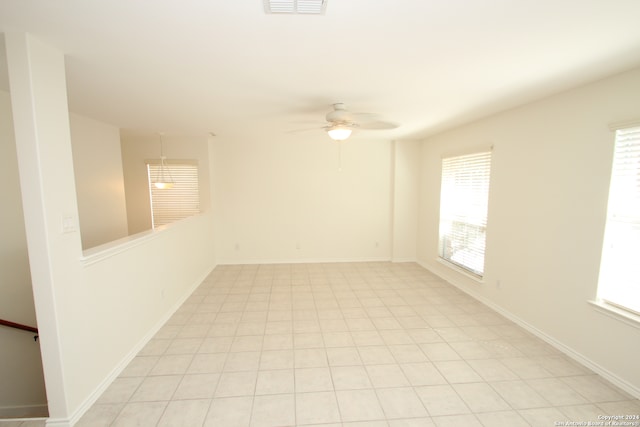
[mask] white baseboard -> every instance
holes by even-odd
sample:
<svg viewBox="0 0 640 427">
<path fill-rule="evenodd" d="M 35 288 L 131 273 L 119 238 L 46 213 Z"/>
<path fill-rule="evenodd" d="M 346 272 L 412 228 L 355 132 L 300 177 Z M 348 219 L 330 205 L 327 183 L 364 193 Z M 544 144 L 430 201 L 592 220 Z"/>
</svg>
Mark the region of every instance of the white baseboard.
<svg viewBox="0 0 640 427">
<path fill-rule="evenodd" d="M 72 414 L 70 418 L 66 419 L 48 419 L 46 423 L 46 427 L 71 427 L 77 423 L 80 419 L 91 407 L 111 384 L 122 372 L 143 348 L 192 294 L 195 290 L 213 270 L 218 265 L 214 265 L 210 269 L 195 280 L 188 288 L 183 295 L 159 320 L 148 332 L 113 369 Z"/>
<path fill-rule="evenodd" d="M 73 427 L 73 425 L 78 421 L 71 421 L 71 419 L 62 419 L 48 418 L 45 423 L 46 427 Z"/>
<path fill-rule="evenodd" d="M 417 262 L 415 258 L 392 258 L 391 261 L 393 263 L 415 263 Z"/>
<path fill-rule="evenodd" d="M 348 263 L 371 262 L 390 262 L 390 257 L 374 257 L 372 258 L 311 258 L 289 259 L 285 259 L 239 260 L 224 261 L 219 262 L 219 265 L 259 265 L 282 264 L 302 264 L 307 263 L 311 264 L 324 263 Z"/>
<path fill-rule="evenodd" d="M 549 335 L 502 307 L 457 283 L 453 275 L 446 275 L 429 268 L 428 264 L 422 261 L 415 261 L 424 268 L 457 288 L 515 323 L 526 330 L 555 348 L 577 362 L 598 374 L 610 382 L 635 398 L 640 399 L 640 389 L 592 360 L 574 349 L 568 346 Z"/>
</svg>

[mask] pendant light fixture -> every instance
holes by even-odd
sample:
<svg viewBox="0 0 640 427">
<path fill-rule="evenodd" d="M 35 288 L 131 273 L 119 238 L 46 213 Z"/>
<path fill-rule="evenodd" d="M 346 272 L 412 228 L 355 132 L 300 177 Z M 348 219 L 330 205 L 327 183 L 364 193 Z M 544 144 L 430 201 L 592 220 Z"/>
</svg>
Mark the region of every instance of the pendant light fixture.
<svg viewBox="0 0 640 427">
<path fill-rule="evenodd" d="M 160 141 L 160 161 L 159 170 L 155 180 L 153 184 L 158 189 L 171 189 L 174 185 L 174 181 L 170 172 L 169 168 L 166 163 L 166 158 L 163 152 L 163 133 L 159 133 Z"/>
</svg>

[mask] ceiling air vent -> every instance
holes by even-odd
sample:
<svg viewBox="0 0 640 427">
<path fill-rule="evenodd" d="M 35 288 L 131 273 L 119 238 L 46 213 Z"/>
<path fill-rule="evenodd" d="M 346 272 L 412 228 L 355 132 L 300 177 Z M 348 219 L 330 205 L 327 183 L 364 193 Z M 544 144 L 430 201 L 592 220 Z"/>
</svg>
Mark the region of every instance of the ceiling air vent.
<svg viewBox="0 0 640 427">
<path fill-rule="evenodd" d="M 323 14 L 326 6 L 326 0 L 264 0 L 264 5 L 266 13 L 275 14 Z"/>
</svg>

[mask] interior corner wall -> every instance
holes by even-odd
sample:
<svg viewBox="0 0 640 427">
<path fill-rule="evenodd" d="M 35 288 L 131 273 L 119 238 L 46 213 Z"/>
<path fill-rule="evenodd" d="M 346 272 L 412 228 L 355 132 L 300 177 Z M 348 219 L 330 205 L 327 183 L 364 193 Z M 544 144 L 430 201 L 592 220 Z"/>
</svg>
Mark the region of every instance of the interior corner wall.
<svg viewBox="0 0 640 427">
<path fill-rule="evenodd" d="M 221 226 L 218 221 L 218 214 L 219 210 L 217 205 L 218 199 L 216 195 L 217 188 L 215 181 L 215 175 L 214 171 L 218 168 L 217 158 L 215 156 L 215 136 L 212 134 L 207 137 L 208 163 L 208 186 L 209 190 L 208 194 L 209 198 L 209 207 L 208 209 L 211 214 L 211 231 L 212 235 L 210 237 L 213 243 L 211 246 L 212 250 L 212 256 L 215 264 L 217 264 L 218 254 L 218 230 L 220 230 Z"/>
<path fill-rule="evenodd" d="M 394 141 L 393 146 L 393 216 L 392 235 L 393 245 L 391 258 L 393 262 L 412 262 L 416 261 L 418 213 L 419 178 L 420 164 L 420 141 L 405 140 L 403 141 Z"/>
<path fill-rule="evenodd" d="M 82 249 L 77 227 L 77 207 L 72 158 L 65 76 L 64 55 L 27 33 L 5 33 L 15 140 L 33 293 L 37 319 L 50 420 L 65 419 L 69 412 L 68 388 L 69 382 L 65 338 L 71 338 L 72 334 L 65 335 L 64 330 L 73 330 L 83 323 L 66 324 L 62 317 L 72 315 L 73 311 L 62 302 L 74 294 L 73 288 L 78 284 L 78 263 Z"/>
<path fill-rule="evenodd" d="M 364 132 L 342 143 L 333 142 L 322 131 L 317 134 L 268 137 L 258 140 L 234 140 L 221 137 L 215 137 L 216 176 L 216 204 L 219 216 L 218 239 L 218 261 L 222 264 L 295 262 L 390 260 L 391 188 L 391 149 L 389 141 L 369 140 Z"/>
<path fill-rule="evenodd" d="M 0 197 L 3 203 L 0 213 L 0 312 L 3 319 L 37 327 L 32 288 L 18 171 L 17 158 L 13 128 L 10 95 L 0 90 L 0 180 L 3 184 L 0 188 Z M 0 327 L 0 413 L 0 417 L 42 415 L 48 413 L 39 343 L 35 342 L 31 333 L 4 327 Z"/>
<path fill-rule="evenodd" d="M 121 146 L 128 228 L 129 236 L 152 229 L 151 210 L 146 161 L 160 158 L 160 140 L 158 134 L 143 134 L 136 132 L 121 130 Z M 195 136 L 165 135 L 163 139 L 164 153 L 167 159 L 185 159 L 198 161 L 200 200 L 200 207 L 202 212 L 208 212 L 211 208 L 210 172 L 209 157 L 209 141 L 207 135 Z"/>
<path fill-rule="evenodd" d="M 589 304 L 596 296 L 615 134 L 608 127 L 612 123 L 640 118 L 640 68 L 505 112 L 427 139 L 422 144 L 418 247 L 418 260 L 425 266 L 471 294 L 505 312 L 569 354 L 600 372 L 636 395 L 640 396 L 640 373 L 636 356 L 640 353 L 640 329 L 597 311 Z M 472 149 L 494 145 L 492 164 L 487 231 L 485 276 L 480 284 L 437 261 L 438 228 L 441 157 L 452 152 Z"/>
<path fill-rule="evenodd" d="M 74 167 L 82 245 L 84 250 L 119 239 L 128 235 L 122 161 L 119 128 L 71 113 L 70 122 Z"/>
</svg>

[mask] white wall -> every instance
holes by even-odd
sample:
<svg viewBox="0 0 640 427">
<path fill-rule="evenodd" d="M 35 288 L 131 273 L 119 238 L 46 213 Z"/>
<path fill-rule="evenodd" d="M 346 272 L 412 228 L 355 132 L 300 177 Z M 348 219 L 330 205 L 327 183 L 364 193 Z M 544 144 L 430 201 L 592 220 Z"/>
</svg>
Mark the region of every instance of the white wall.
<svg viewBox="0 0 640 427">
<path fill-rule="evenodd" d="M 216 170 L 216 203 L 219 214 L 219 263 L 299 262 L 304 261 L 335 261 L 389 259 L 391 242 L 391 147 L 388 141 L 368 140 L 365 132 L 343 143 L 340 162 L 340 148 L 322 132 L 309 136 L 267 136 L 261 141 L 238 141 L 219 137 L 215 138 Z"/>
<path fill-rule="evenodd" d="M 70 114 L 70 124 L 76 186 L 82 245 L 85 250 L 123 237 L 128 235 L 121 151 L 119 128 L 75 114 Z"/>
<path fill-rule="evenodd" d="M 574 356 L 612 378 L 628 390 L 640 396 L 640 372 L 637 356 L 640 352 L 640 329 L 598 312 L 586 301 L 595 299 L 615 133 L 607 129 L 610 123 L 640 118 L 640 70 L 635 70 L 548 98 L 427 139 L 422 148 L 418 259 L 425 266 L 470 293 L 507 312 Z M 487 233 L 486 263 L 484 283 L 480 284 L 437 262 L 438 217 L 441 157 L 448 153 L 487 147 L 494 144 Z"/>
<path fill-rule="evenodd" d="M 108 383 L 118 373 L 168 317 L 215 266 L 214 251 L 213 221 L 210 213 L 183 220 L 161 231 L 150 232 L 144 236 L 136 236 L 142 243 L 132 239 L 133 245 L 122 252 L 102 258 L 99 250 L 81 264 L 79 275 L 60 301 L 64 348 L 65 375 L 69 382 L 69 407 L 75 412 L 83 406 L 87 409 L 87 399 L 95 399 Z"/>
<path fill-rule="evenodd" d="M 122 130 L 121 135 L 121 147 L 129 234 L 135 234 L 152 228 L 151 213 L 146 160 L 159 159 L 160 155 L 160 140 L 158 134 L 142 133 Z M 211 202 L 211 188 L 209 166 L 209 145 L 208 136 L 165 135 L 163 138 L 164 154 L 167 158 L 173 160 L 178 159 L 197 160 L 199 175 L 200 203 L 201 211 L 206 212 L 210 210 Z"/>
<path fill-rule="evenodd" d="M 70 427 L 93 402 L 150 336 L 215 266 L 212 212 L 181 221 L 164 229 L 83 252 L 78 231 L 72 224 L 78 213 L 74 181 L 65 79 L 63 54 L 27 34 L 12 33 L 6 35 L 15 135 L 34 297 L 39 324 L 43 363 L 50 415 L 47 424 L 59 427 Z M 72 227 L 63 229 L 64 219 L 69 219 Z"/>
<path fill-rule="evenodd" d="M 21 196 L 18 174 L 17 158 L 12 119 L 10 98 L 8 93 L 0 91 L 0 174 L 2 207 L 0 211 L 0 318 L 32 326 L 37 326 L 31 282 Z M 0 418 L 12 416 L 42 415 L 47 413 L 47 407 L 39 343 L 35 342 L 31 333 L 0 326 L 0 414 Z"/>
</svg>

